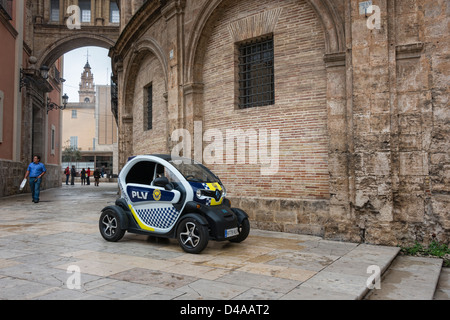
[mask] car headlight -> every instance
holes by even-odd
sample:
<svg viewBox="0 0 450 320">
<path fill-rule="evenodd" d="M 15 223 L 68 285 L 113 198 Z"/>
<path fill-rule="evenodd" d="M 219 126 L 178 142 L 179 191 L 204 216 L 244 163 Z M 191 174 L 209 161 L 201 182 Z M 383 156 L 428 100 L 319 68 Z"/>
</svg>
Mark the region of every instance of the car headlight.
<svg viewBox="0 0 450 320">
<path fill-rule="evenodd" d="M 203 194 L 202 195 L 202 190 L 201 189 L 197 189 L 196 194 L 197 198 L 201 198 Z"/>
<path fill-rule="evenodd" d="M 227 194 L 226 188 L 222 185 L 222 197 L 225 198 Z"/>
</svg>

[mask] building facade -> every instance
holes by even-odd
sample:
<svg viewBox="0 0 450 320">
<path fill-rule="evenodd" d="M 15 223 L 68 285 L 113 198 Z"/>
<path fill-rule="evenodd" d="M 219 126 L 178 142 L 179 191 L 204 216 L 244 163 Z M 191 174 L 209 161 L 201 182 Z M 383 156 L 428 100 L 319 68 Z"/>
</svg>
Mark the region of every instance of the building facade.
<svg viewBox="0 0 450 320">
<path fill-rule="evenodd" d="M 449 1 L 401 0 L 364 2 L 353 0 L 183 0 L 149 1 L 120 1 L 121 35 L 111 51 L 115 80 L 118 86 L 117 117 L 119 128 L 119 162 L 122 167 L 129 156 L 145 153 L 169 153 L 189 156 L 205 163 L 224 181 L 232 204 L 249 212 L 254 227 L 272 230 L 317 235 L 332 239 L 394 245 L 437 239 L 448 243 L 450 234 L 449 197 L 449 60 Z"/>
<path fill-rule="evenodd" d="M 49 107 L 62 106 L 61 77 L 62 71 L 61 57 L 66 53 L 76 48 L 88 46 L 98 46 L 109 49 L 115 42 L 120 30 L 120 13 L 116 0 L 0 0 L 0 37 L 2 45 L 0 51 L 0 197 L 20 193 L 19 187 L 27 166 L 32 160 L 33 154 L 39 154 L 49 170 L 41 186 L 45 189 L 61 186 L 61 151 L 64 143 L 61 134 L 61 110 Z M 43 77 L 41 71 L 48 71 L 48 76 Z"/>
<path fill-rule="evenodd" d="M 25 175 L 28 164 L 32 162 L 33 155 L 39 155 L 46 166 L 48 171 L 42 187 L 47 188 L 59 186 L 60 176 L 61 138 L 61 122 L 59 110 L 48 108 L 53 103 L 61 106 L 61 79 L 62 65 L 60 59 L 56 59 L 50 68 L 42 68 L 37 64 L 37 59 L 33 54 L 33 44 L 34 30 L 32 22 L 32 3 L 28 1 L 2 0 L 0 4 L 0 36 L 2 40 L 2 46 L 0 50 L 0 69 L 2 70 L 0 78 L 0 177 L 0 196 L 8 196 L 18 192 L 21 181 Z"/>
<path fill-rule="evenodd" d="M 118 167 L 114 159 L 117 154 L 117 125 L 111 110 L 111 87 L 108 85 L 95 85 L 94 76 L 89 61 L 87 61 L 82 71 L 80 82 L 78 103 L 69 103 L 63 113 L 63 139 L 65 148 L 69 147 L 80 151 L 81 159 L 63 159 L 62 168 L 69 166 L 75 165 L 78 172 L 82 169 L 90 168 L 92 172 L 97 168 L 101 170 L 103 168 L 107 174 L 118 175 Z"/>
</svg>

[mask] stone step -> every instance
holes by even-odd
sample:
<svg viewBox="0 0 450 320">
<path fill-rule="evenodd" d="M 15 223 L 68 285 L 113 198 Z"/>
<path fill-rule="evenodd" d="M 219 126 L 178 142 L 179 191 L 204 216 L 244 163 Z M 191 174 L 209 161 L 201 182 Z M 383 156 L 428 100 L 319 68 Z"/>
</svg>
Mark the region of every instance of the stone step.
<svg viewBox="0 0 450 320">
<path fill-rule="evenodd" d="M 284 297 L 285 299 L 306 300 L 314 299 L 327 300 L 360 300 L 364 298 L 369 291 L 368 283 L 375 271 L 379 274 L 383 274 L 388 268 L 399 253 L 400 248 L 364 244 L 360 244 L 350 251 L 321 270 L 315 275 L 303 283 L 289 294 Z"/>
<path fill-rule="evenodd" d="M 442 268 L 437 288 L 434 296 L 434 300 L 450 300 L 450 268 Z"/>
<path fill-rule="evenodd" d="M 402 256 L 397 256 L 391 265 L 382 277 L 380 289 L 374 289 L 366 296 L 365 300 L 433 300 L 434 296 L 440 276 L 443 260 L 441 259 L 420 257 Z"/>
</svg>

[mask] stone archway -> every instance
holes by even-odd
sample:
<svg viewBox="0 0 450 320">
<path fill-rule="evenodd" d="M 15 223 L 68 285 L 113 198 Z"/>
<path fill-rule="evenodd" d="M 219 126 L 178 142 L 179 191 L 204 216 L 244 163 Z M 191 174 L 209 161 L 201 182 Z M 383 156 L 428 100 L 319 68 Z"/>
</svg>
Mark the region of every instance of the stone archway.
<svg viewBox="0 0 450 320">
<path fill-rule="evenodd" d="M 133 45 L 133 52 L 128 59 L 124 63 L 126 72 L 123 76 L 125 80 L 123 87 L 121 88 L 122 106 L 120 109 L 119 120 L 120 124 L 119 129 L 120 152 L 119 167 L 121 168 L 127 161 L 127 157 L 133 154 L 134 149 L 133 146 L 133 128 L 134 124 L 133 109 L 135 102 L 135 89 L 138 74 L 141 68 L 142 61 L 150 56 L 154 56 L 158 62 L 162 70 L 164 82 L 164 91 L 165 107 L 167 110 L 167 98 L 166 100 L 168 84 L 168 64 L 166 56 L 162 48 L 155 39 L 149 38 L 144 38 Z"/>
<path fill-rule="evenodd" d="M 331 2 L 331 0 L 306 0 L 314 10 L 321 21 L 323 25 L 326 42 L 326 54 L 335 54 L 345 52 L 345 27 L 341 17 L 338 15 L 336 7 Z M 188 38 L 186 51 L 187 55 L 185 69 L 184 71 L 186 82 L 192 84 L 201 83 L 199 77 L 201 73 L 197 71 L 201 64 L 198 60 L 199 56 L 197 50 L 201 43 L 202 35 L 204 35 L 206 25 L 215 12 L 217 7 L 224 1 L 222 0 L 209 1 L 202 9 L 198 19 L 196 20 L 192 31 Z"/>
<path fill-rule="evenodd" d="M 135 85 L 136 77 L 134 76 L 140 67 L 140 62 L 148 55 L 154 55 L 158 60 L 163 70 L 165 82 L 165 87 L 167 92 L 168 84 L 168 64 L 166 56 L 161 46 L 157 42 L 156 40 L 149 38 L 142 39 L 133 46 L 133 52 L 128 61 L 126 69 L 127 71 L 125 75 L 126 82 L 123 87 L 122 92 L 124 99 L 124 114 L 131 114 L 132 110 L 131 110 L 133 99 L 133 93 Z"/>
<path fill-rule="evenodd" d="M 108 38 L 103 36 L 90 33 L 76 33 L 76 34 L 64 37 L 59 39 L 47 47 L 43 49 L 41 53 L 37 52 L 37 66 L 41 66 L 43 65 L 50 66 L 60 57 L 71 50 L 86 46 L 96 46 L 104 48 L 109 49 L 115 44 L 114 40 Z"/>
</svg>

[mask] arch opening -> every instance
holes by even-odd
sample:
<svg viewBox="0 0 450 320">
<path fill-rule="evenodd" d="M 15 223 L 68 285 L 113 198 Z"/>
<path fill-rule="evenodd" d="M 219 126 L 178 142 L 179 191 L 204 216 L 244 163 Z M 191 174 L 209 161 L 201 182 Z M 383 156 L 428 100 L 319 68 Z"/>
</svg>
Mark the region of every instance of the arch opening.
<svg viewBox="0 0 450 320">
<path fill-rule="evenodd" d="M 38 59 L 38 63 L 37 63 L 39 67 L 43 65 L 52 66 L 58 58 L 71 51 L 78 48 L 89 46 L 101 47 L 109 50 L 114 44 L 114 41 L 109 39 L 105 37 L 92 34 L 76 34 L 78 35 L 65 37 L 57 41 L 50 46 L 45 49 Z"/>
</svg>

